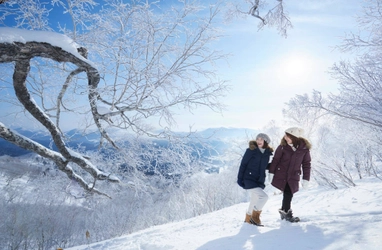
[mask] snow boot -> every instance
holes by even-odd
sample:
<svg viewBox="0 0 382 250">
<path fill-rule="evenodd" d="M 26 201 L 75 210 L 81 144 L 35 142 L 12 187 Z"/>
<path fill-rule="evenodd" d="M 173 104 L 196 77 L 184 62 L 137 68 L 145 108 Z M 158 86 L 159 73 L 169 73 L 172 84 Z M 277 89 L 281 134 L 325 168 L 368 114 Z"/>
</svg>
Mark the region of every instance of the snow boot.
<svg viewBox="0 0 382 250">
<path fill-rule="evenodd" d="M 287 213 L 285 215 L 285 220 L 293 223 L 294 222 L 298 222 L 300 221 L 299 217 L 294 217 L 292 211 L 292 209 L 289 209 Z M 284 210 L 283 212 L 285 213 Z"/>
<path fill-rule="evenodd" d="M 261 224 L 260 215 L 262 211 L 260 209 L 259 211 L 253 210 L 252 215 L 250 219 L 250 222 L 255 225 L 258 226 L 264 226 Z"/>
<path fill-rule="evenodd" d="M 251 214 L 246 213 L 245 221 L 244 222 L 251 224 L 252 224 L 250 220 L 251 220 Z"/>
<path fill-rule="evenodd" d="M 280 209 L 278 211 L 280 215 L 281 220 L 284 220 L 286 216 L 286 212 L 284 210 Z"/>
</svg>

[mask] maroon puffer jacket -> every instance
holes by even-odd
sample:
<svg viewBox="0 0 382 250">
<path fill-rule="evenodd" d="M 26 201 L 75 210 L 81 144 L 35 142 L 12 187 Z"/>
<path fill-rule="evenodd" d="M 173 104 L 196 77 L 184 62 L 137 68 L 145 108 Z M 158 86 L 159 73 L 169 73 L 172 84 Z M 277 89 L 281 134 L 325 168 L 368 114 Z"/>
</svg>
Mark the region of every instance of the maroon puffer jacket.
<svg viewBox="0 0 382 250">
<path fill-rule="evenodd" d="M 275 187 L 283 192 L 287 182 L 291 189 L 292 193 L 296 193 L 299 189 L 299 183 L 301 174 L 303 175 L 302 178 L 308 181 L 310 180 L 311 164 L 310 148 L 311 146 L 309 142 L 301 137 L 302 141 L 295 152 L 282 138 L 281 144 L 277 148 L 274 155 L 273 159 L 270 165 L 269 172 L 274 174 L 274 176 L 271 184 Z"/>
</svg>

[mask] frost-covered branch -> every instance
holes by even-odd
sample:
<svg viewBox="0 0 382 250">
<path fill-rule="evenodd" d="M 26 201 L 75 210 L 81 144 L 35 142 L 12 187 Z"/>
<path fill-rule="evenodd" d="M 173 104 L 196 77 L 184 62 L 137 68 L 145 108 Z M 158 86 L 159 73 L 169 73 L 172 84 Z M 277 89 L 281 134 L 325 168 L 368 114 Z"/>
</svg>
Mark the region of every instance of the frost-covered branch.
<svg viewBox="0 0 382 250">
<path fill-rule="evenodd" d="M 85 71 L 85 69 L 81 68 L 77 68 L 77 69 L 71 72 L 68 76 L 65 82 L 62 87 L 62 88 L 57 98 L 57 102 L 56 119 L 56 125 L 59 129 L 61 110 L 61 106 L 63 102 L 64 94 L 65 96 L 66 91 L 70 84 L 72 79 L 75 75 L 79 74 Z"/>
<path fill-rule="evenodd" d="M 77 181 L 77 183 L 87 191 L 93 193 L 104 195 L 110 198 L 110 196 L 100 191 L 87 183 L 81 176 L 77 175 L 69 165 L 69 161 L 59 153 L 49 149 L 40 144 L 13 131 L 5 126 L 4 124 L 0 123 L 0 137 L 22 148 L 36 153 L 42 156 L 55 162 L 59 170 L 65 173 L 68 177 L 70 179 Z M 116 179 L 113 181 L 117 181 Z"/>
<path fill-rule="evenodd" d="M 343 39 L 342 44 L 338 47 L 340 50 L 345 52 L 350 51 L 364 51 L 373 53 L 381 53 L 382 37 L 380 31 L 382 28 L 382 0 L 378 0 L 374 1 L 363 1 L 363 13 L 357 17 L 357 22 L 359 27 L 360 33 L 350 33 Z"/>
<path fill-rule="evenodd" d="M 174 109 L 182 108 L 190 112 L 200 106 L 205 106 L 216 112 L 221 112 L 225 105 L 218 99 L 225 94 L 228 88 L 227 82 L 218 78 L 214 64 L 225 59 L 226 55 L 213 49 L 209 45 L 221 36 L 214 26 L 220 10 L 218 6 L 205 7 L 183 0 L 180 5 L 159 13 L 152 11 L 154 3 L 147 3 L 143 1 L 124 5 L 110 1 L 108 8 L 95 21 L 93 30 L 88 34 L 92 50 L 97 52 L 97 57 L 105 75 L 103 79 L 108 79 L 102 92 L 95 99 L 104 111 L 99 117 L 110 126 L 122 129 L 130 129 L 140 134 L 145 134 L 149 136 L 162 137 L 167 135 L 161 132 L 154 135 L 152 127 L 153 121 L 162 128 L 171 128 L 176 122 Z"/>
<path fill-rule="evenodd" d="M 89 173 L 94 179 L 101 180 L 106 180 L 114 182 L 118 182 L 119 180 L 101 171 L 81 155 L 75 153 L 68 149 L 63 140 L 60 130 L 40 108 L 31 96 L 26 85 L 26 80 L 30 70 L 30 60 L 35 57 L 42 57 L 49 58 L 58 62 L 70 62 L 76 65 L 82 70 L 86 71 L 88 77 L 89 93 L 89 99 L 94 119 L 99 127 L 102 136 L 112 142 L 100 124 L 99 117 L 95 102 L 97 95 L 97 86 L 100 78 L 97 70 L 83 57 L 79 54 L 74 54 L 67 51 L 60 47 L 44 42 L 36 42 L 33 41 L 24 43 L 20 42 L 6 42 L 0 43 L 0 63 L 11 62 L 15 62 L 15 67 L 13 77 L 14 90 L 19 101 L 29 113 L 45 127 L 50 133 L 54 142 L 57 147 L 60 154 L 65 160 L 61 160 L 56 157 L 51 157 L 59 166 L 60 170 L 69 172 L 71 177 L 77 179 L 86 190 L 91 190 L 98 193 L 100 191 L 93 189 L 79 176 L 72 172 L 67 165 L 70 162 L 74 163 Z M 34 144 L 34 147 L 27 148 L 47 158 L 46 150 Z M 26 144 L 24 140 L 14 139 L 8 134 L 7 138 L 13 143 L 24 148 Z"/>
<path fill-rule="evenodd" d="M 336 116 L 371 125 L 382 129 L 382 118 L 381 109 L 367 105 L 368 100 L 369 96 L 363 96 L 367 99 L 358 99 L 351 98 L 350 92 L 343 92 L 344 95 L 339 96 L 335 95 L 330 95 L 324 99 L 320 91 L 313 91 L 312 96 L 304 95 L 298 95 L 289 102 L 294 103 L 294 107 L 297 107 L 301 109 L 305 109 L 311 112 L 316 112 L 313 110 L 320 110 L 324 113 L 321 115 L 330 114 Z M 379 107 L 382 103 L 378 104 Z"/>
<path fill-rule="evenodd" d="M 245 0 L 245 1 L 249 7 L 249 10 L 242 10 L 246 7 L 242 7 L 240 3 L 236 3 L 231 9 L 228 13 L 228 19 L 231 19 L 231 16 L 238 16 L 243 15 L 241 16 L 249 15 L 256 18 L 260 20 L 258 27 L 259 30 L 263 29 L 266 26 L 270 27 L 274 27 L 278 30 L 279 34 L 283 36 L 283 37 L 287 37 L 287 33 L 289 29 L 293 28 L 292 22 L 291 22 L 287 12 L 285 11 L 284 4 L 283 0 L 277 0 L 278 3 L 273 7 L 269 9 L 266 7 L 268 1 L 262 0 Z"/>
</svg>

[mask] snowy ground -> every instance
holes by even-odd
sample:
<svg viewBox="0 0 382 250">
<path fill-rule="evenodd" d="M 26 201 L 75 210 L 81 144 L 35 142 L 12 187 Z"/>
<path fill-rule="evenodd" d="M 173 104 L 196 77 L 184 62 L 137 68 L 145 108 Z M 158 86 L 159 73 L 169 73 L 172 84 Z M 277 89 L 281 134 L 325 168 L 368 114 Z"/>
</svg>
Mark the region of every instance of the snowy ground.
<svg viewBox="0 0 382 250">
<path fill-rule="evenodd" d="M 292 223 L 281 221 L 277 211 L 280 205 L 282 196 L 273 194 L 274 189 L 267 189 L 270 198 L 264 209 L 261 218 L 266 227 L 258 227 L 243 223 L 245 213 L 248 203 L 239 204 L 208 214 L 203 215 L 183 221 L 157 226 L 131 234 L 97 243 L 70 248 L 72 250 L 90 249 L 109 250 L 168 250 L 172 249 L 181 250 L 206 250 L 271 249 L 358 249 L 366 250 L 382 249 L 382 181 L 375 179 L 366 179 L 357 182 L 357 187 L 330 190 L 319 188 L 312 188 L 308 191 L 303 190 L 294 195 L 293 205 L 294 215 L 301 217 L 301 223 Z"/>
</svg>

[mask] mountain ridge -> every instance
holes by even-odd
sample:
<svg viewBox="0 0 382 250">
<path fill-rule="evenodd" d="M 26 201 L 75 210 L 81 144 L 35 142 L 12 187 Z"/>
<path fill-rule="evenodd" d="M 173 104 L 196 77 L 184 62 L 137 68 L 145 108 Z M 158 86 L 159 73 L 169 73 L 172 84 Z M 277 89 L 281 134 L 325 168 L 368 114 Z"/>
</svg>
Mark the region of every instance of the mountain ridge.
<svg viewBox="0 0 382 250">
<path fill-rule="evenodd" d="M 236 138 L 244 138 L 247 136 L 255 134 L 257 130 L 246 128 L 234 128 L 218 127 L 216 128 L 209 128 L 200 131 L 196 131 L 191 138 L 192 139 L 200 138 L 203 140 L 220 141 L 224 141 Z M 68 139 L 68 146 L 73 147 L 80 145 L 86 149 L 92 151 L 97 149 L 99 145 L 100 136 L 98 132 L 92 132 L 85 134 L 78 130 L 73 129 L 65 132 L 65 135 Z M 14 131 L 41 144 L 46 147 L 56 151 L 56 147 L 53 142 L 49 133 L 38 130 L 34 131 L 21 128 L 15 128 Z M 32 152 L 21 148 L 1 138 L 0 139 L 0 156 L 7 155 L 14 157 L 25 155 Z M 180 135 L 185 134 L 185 132 L 175 132 Z"/>
</svg>

